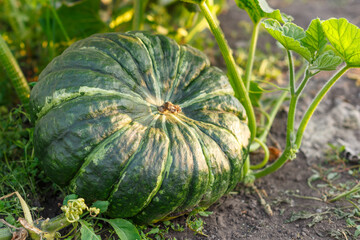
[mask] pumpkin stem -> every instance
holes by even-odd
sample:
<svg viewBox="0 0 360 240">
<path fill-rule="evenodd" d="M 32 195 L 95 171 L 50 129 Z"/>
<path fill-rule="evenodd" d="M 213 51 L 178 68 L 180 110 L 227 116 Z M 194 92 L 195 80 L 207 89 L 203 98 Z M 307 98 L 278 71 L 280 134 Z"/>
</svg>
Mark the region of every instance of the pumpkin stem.
<svg viewBox="0 0 360 240">
<path fill-rule="evenodd" d="M 165 102 L 163 105 L 158 107 L 158 111 L 161 113 L 164 113 L 169 112 L 175 114 L 180 113 L 182 111 L 180 106 L 178 105 L 173 104 L 170 102 Z"/>
</svg>

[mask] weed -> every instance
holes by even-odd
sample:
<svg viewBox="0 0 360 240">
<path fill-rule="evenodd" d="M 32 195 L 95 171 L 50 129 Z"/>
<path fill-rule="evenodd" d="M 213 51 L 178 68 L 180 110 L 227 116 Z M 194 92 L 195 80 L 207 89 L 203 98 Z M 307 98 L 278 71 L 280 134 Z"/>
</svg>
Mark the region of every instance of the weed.
<svg viewBox="0 0 360 240">
<path fill-rule="evenodd" d="M 175 230 L 173 231 L 181 232 L 185 230 L 185 228 L 181 225 L 168 220 L 158 224 L 153 224 L 149 226 L 138 226 L 138 229 L 143 240 L 150 240 L 154 239 L 159 240 L 166 240 L 164 239 L 172 240 L 176 240 L 176 238 L 169 238 L 168 234 L 170 229 Z"/>
</svg>

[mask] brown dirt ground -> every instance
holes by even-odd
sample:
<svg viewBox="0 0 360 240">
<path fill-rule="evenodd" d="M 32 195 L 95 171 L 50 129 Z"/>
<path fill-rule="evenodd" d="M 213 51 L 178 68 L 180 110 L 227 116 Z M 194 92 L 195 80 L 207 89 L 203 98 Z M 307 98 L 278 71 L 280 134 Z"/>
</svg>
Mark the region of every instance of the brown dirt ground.
<svg viewBox="0 0 360 240">
<path fill-rule="evenodd" d="M 344 119 L 336 115 L 344 116 L 356 114 L 355 124 L 359 124 L 360 118 L 360 88 L 355 81 L 344 76 L 334 87 L 326 97 L 308 129 L 309 133 L 304 138 L 307 143 L 294 161 L 289 162 L 279 171 L 256 182 L 257 188 L 263 191 L 265 200 L 270 204 L 274 214 L 272 217 L 268 216 L 261 205 L 257 196 L 254 192 L 241 186 L 234 190 L 235 194 L 225 196 L 216 204 L 208 209 L 214 213 L 205 219 L 205 228 L 204 232 L 209 238 L 195 234 L 186 227 L 184 232 L 169 231 L 168 237 L 179 239 L 249 239 L 253 240 L 296 239 L 355 239 L 352 235 L 356 229 L 348 227 L 345 220 L 334 213 L 335 208 L 347 206 L 346 202 L 330 203 L 303 198 L 299 196 L 308 196 L 320 198 L 324 197 L 324 191 L 311 189 L 306 182 L 320 164 L 330 169 L 331 166 L 325 164 L 326 157 L 325 150 L 329 148 L 327 144 L 331 143 L 337 145 L 341 143 L 351 147 L 359 153 L 360 131 L 360 125 L 356 125 L 350 128 L 341 123 Z M 293 16 L 296 24 L 306 28 L 312 18 L 318 17 L 323 20 L 332 17 L 345 17 L 351 22 L 359 26 L 360 22 L 360 0 L 301 0 L 297 1 L 269 0 L 271 6 Z M 249 36 L 234 33 L 239 27 L 239 21 L 248 19 L 245 13 L 237 9 L 236 5 L 231 1 L 228 9 L 220 18 L 225 33 L 232 47 L 241 46 L 243 41 L 248 41 Z M 286 106 L 278 115 L 272 130 L 272 135 L 283 147 L 283 142 L 286 123 Z M 309 101 L 329 75 L 323 73 L 309 87 L 299 106 L 299 110 L 305 110 Z M 305 219 L 287 223 L 292 215 L 301 211 L 306 211 L 323 217 Z M 339 181 L 349 180 L 355 182 L 357 179 L 345 173 L 340 175 Z M 326 128 L 326 133 L 317 131 L 316 122 Z M 320 143 L 313 147 L 312 140 L 317 141 L 316 136 L 320 136 Z M 180 218 L 174 221 L 184 225 L 185 218 Z M 359 71 L 351 71 L 353 75 L 359 75 Z M 320 220 L 311 226 L 312 221 Z M 332 213 L 325 214 L 326 210 Z M 343 111 L 337 109 L 349 109 Z"/>
</svg>

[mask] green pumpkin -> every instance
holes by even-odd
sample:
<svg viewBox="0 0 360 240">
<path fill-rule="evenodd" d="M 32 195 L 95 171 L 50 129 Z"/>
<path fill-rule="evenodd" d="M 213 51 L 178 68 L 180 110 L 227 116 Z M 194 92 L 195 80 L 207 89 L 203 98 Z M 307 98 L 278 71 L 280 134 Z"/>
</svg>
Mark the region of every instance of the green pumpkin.
<svg viewBox="0 0 360 240">
<path fill-rule="evenodd" d="M 189 46 L 181 46 L 167 37 L 141 32 L 130 32 L 125 34 L 115 33 L 97 34 L 73 44 L 45 68 L 31 92 L 30 105 L 32 117 L 35 124 L 34 141 L 36 154 L 40 161 L 45 172 L 54 182 L 63 187 L 67 187 L 90 203 L 97 200 L 108 200 L 110 204 L 107 214 L 111 217 L 131 218 L 138 223 L 150 223 L 161 219 L 168 215 L 190 211 L 198 206 L 207 207 L 234 188 L 241 177 L 241 168 L 246 155 L 250 136 L 244 109 L 236 98 L 225 74 L 217 68 L 209 66 L 209 61 L 203 53 Z"/>
</svg>

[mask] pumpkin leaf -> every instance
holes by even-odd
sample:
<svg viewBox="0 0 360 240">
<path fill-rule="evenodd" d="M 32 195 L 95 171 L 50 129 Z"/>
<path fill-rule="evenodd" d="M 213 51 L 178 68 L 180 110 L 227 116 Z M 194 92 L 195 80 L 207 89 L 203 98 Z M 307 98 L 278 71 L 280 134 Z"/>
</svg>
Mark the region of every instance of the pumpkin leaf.
<svg viewBox="0 0 360 240">
<path fill-rule="evenodd" d="M 301 41 L 306 35 L 302 28 L 292 23 L 285 23 L 282 27 L 277 20 L 272 19 L 268 19 L 263 22 L 264 27 L 267 31 L 288 50 L 291 50 L 299 54 L 307 60 L 310 61 L 311 57 L 311 52 L 305 47 L 301 45 Z"/>
<path fill-rule="evenodd" d="M 101 19 L 99 14 L 100 4 L 100 0 L 83 0 L 72 4 L 68 4 L 64 3 L 56 10 L 58 16 L 66 30 L 66 31 L 70 38 L 84 38 L 96 33 L 103 31 L 106 27 L 105 23 Z M 63 35 L 58 27 L 56 32 L 57 38 L 64 39 Z"/>
<path fill-rule="evenodd" d="M 133 224 L 126 220 L 117 218 L 118 219 L 110 219 L 98 218 L 101 220 L 109 223 L 114 229 L 116 233 L 121 240 L 140 240 L 141 238 L 136 228 Z"/>
<path fill-rule="evenodd" d="M 325 36 L 325 34 L 321 25 L 321 22 L 319 18 L 312 20 L 308 28 L 305 33 L 306 35 L 301 41 L 302 45 L 308 48 L 308 49 L 311 53 L 313 58 L 317 58 L 315 57 L 324 49 L 328 42 Z"/>
<path fill-rule="evenodd" d="M 63 201 L 63 205 L 66 206 L 69 200 L 74 200 L 78 198 L 78 195 L 74 194 L 72 194 L 65 196 L 65 197 Z"/>
<path fill-rule="evenodd" d="M 107 211 L 109 205 L 109 201 L 97 201 L 93 203 L 91 207 L 95 207 L 101 210 L 99 211 L 102 213 L 103 213 Z"/>
<path fill-rule="evenodd" d="M 284 22 L 282 15 L 278 9 L 276 10 L 272 9 L 265 0 L 235 0 L 235 1 L 239 8 L 240 8 L 246 11 L 253 22 L 256 23 L 260 22 L 262 18 L 272 18 L 277 20 L 282 23 Z"/>
<path fill-rule="evenodd" d="M 101 240 L 100 236 L 95 234 L 94 230 L 89 223 L 83 220 L 79 220 L 79 221 L 81 225 L 80 234 L 81 232 L 81 240 Z"/>
<path fill-rule="evenodd" d="M 327 38 L 331 44 L 348 65 L 353 66 L 360 66 L 360 29 L 356 26 L 350 23 L 346 19 L 342 18 L 338 19 L 333 18 L 322 22 L 322 26 L 324 31 Z"/>
<path fill-rule="evenodd" d="M 336 67 L 342 63 L 342 61 L 341 57 L 337 56 L 332 50 L 322 53 L 319 57 L 318 56 L 315 60 L 311 65 L 309 69 L 310 70 L 314 70 L 319 71 L 317 70 L 327 71 L 331 71 L 336 69 Z"/>
</svg>

